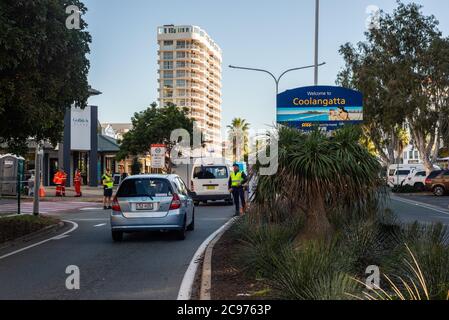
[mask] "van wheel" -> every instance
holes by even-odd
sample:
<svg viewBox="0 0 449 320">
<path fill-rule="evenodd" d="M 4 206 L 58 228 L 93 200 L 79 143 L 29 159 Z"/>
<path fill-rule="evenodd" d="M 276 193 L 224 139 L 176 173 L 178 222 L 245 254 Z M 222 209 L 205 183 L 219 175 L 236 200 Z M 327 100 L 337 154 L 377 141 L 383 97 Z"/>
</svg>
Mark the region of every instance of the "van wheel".
<svg viewBox="0 0 449 320">
<path fill-rule="evenodd" d="M 189 231 L 193 231 L 195 227 L 195 211 L 193 211 L 192 218 L 192 222 L 188 225 L 187 230 Z"/>
<path fill-rule="evenodd" d="M 184 221 L 184 225 L 182 229 L 177 231 L 176 232 L 176 236 L 177 240 L 180 240 L 181 241 L 186 239 L 186 221 Z"/>
<path fill-rule="evenodd" d="M 123 240 L 123 232 L 119 231 L 112 231 L 112 238 L 114 242 L 119 242 Z"/>
<path fill-rule="evenodd" d="M 414 188 L 418 191 L 423 191 L 425 186 L 424 185 L 423 183 L 418 182 L 414 184 Z"/>
<path fill-rule="evenodd" d="M 440 186 L 436 186 L 435 188 L 434 186 L 433 193 L 437 196 L 443 196 L 445 194 L 445 190 L 444 187 Z"/>
</svg>

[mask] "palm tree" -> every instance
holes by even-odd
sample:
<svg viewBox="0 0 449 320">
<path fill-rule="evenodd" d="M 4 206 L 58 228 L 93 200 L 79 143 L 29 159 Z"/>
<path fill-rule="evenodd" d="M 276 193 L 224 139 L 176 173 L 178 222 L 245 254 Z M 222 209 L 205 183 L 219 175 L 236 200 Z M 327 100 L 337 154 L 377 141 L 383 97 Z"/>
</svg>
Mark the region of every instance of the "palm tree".
<svg viewBox="0 0 449 320">
<path fill-rule="evenodd" d="M 228 130 L 229 140 L 233 145 L 233 155 L 234 161 L 241 161 L 241 145 L 239 142 L 243 142 L 243 152 L 245 162 L 248 158 L 249 148 L 249 139 L 248 132 L 250 124 L 245 121 L 247 120 L 240 118 L 234 118 L 231 123 L 232 124 L 227 126 Z"/>
<path fill-rule="evenodd" d="M 318 238 L 328 235 L 332 230 L 327 214 L 332 209 L 336 207 L 343 208 L 342 212 L 349 213 L 357 208 L 361 208 L 368 205 L 370 199 L 379 192 L 380 181 L 379 176 L 381 167 L 375 157 L 359 142 L 362 134 L 360 127 L 347 127 L 337 131 L 330 137 L 317 130 L 307 134 L 301 132 L 295 129 L 286 127 L 278 127 L 278 170 L 276 174 L 271 176 L 258 176 L 258 183 L 254 200 L 259 206 L 259 212 L 269 213 L 267 219 L 272 221 L 277 219 L 276 213 L 285 211 L 305 215 L 305 228 L 299 240 L 303 237 L 310 238 Z M 254 168 L 255 174 L 260 171 L 257 164 Z"/>
</svg>

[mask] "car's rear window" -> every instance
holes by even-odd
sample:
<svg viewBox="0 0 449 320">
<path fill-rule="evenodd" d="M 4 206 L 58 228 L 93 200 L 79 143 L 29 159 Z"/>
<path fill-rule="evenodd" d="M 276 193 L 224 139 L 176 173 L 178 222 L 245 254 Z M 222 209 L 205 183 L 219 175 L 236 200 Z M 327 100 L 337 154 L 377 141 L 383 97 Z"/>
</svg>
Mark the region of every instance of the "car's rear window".
<svg viewBox="0 0 449 320">
<path fill-rule="evenodd" d="M 171 196 L 172 192 L 170 184 L 168 180 L 155 178 L 140 178 L 136 179 L 132 179 L 124 180 L 119 189 L 117 193 L 117 197 L 146 197 L 144 196 L 158 197 Z"/>
<path fill-rule="evenodd" d="M 410 174 L 410 170 L 398 170 L 396 173 L 396 175 L 406 175 Z"/>
<path fill-rule="evenodd" d="M 436 170 L 438 171 L 434 171 L 429 174 L 428 178 L 432 179 L 440 175 L 443 171 L 441 170 Z"/>
<path fill-rule="evenodd" d="M 195 167 L 194 170 L 194 176 L 193 174 L 194 179 L 226 179 L 228 176 L 227 166 L 202 166 L 200 167 Z"/>
</svg>

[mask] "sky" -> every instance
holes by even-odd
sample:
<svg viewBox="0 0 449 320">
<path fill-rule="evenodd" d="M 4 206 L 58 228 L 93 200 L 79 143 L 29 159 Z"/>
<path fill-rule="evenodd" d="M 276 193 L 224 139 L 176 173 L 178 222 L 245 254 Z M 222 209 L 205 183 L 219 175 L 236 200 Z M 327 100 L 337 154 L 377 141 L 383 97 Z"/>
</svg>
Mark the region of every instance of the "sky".
<svg viewBox="0 0 449 320">
<path fill-rule="evenodd" d="M 158 98 L 157 53 L 157 26 L 168 24 L 197 25 L 204 29 L 217 43 L 223 51 L 223 87 L 222 122 L 223 132 L 234 117 L 241 117 L 248 121 L 253 129 L 263 129 L 274 124 L 276 118 L 274 81 L 267 74 L 231 69 L 227 65 L 234 65 L 267 69 L 277 75 L 290 68 L 314 64 L 314 0 L 228 0 L 224 1 L 214 0 L 83 0 L 89 11 L 84 17 L 88 24 L 93 40 L 91 45 L 89 82 L 95 88 L 101 91 L 102 95 L 90 98 L 89 103 L 99 106 L 99 118 L 101 122 L 129 122 L 134 113 L 143 110 Z M 390 13 L 396 6 L 395 0 L 320 0 L 320 25 L 319 60 L 326 63 L 319 71 L 319 85 L 335 85 L 336 76 L 345 63 L 338 52 L 340 46 L 347 42 L 355 43 L 364 39 L 368 6 L 375 6 Z M 440 22 L 440 29 L 445 37 L 449 35 L 449 0 L 415 0 L 422 5 L 424 14 L 434 14 Z M 313 85 L 313 69 L 290 72 L 280 82 L 280 92 L 297 87 Z"/>
</svg>

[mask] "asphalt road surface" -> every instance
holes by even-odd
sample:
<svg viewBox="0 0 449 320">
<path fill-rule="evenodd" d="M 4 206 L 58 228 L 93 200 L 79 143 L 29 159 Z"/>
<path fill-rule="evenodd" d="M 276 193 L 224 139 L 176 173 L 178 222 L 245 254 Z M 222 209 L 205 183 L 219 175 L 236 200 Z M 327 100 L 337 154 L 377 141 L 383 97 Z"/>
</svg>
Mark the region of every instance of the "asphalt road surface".
<svg viewBox="0 0 449 320">
<path fill-rule="evenodd" d="M 188 232 L 186 241 L 178 241 L 171 233 L 140 233 L 125 235 L 123 243 L 112 243 L 109 221 L 109 211 L 87 211 L 61 215 L 62 218 L 75 222 L 79 227 L 65 237 L 47 242 L 19 253 L 3 258 L 4 252 L 0 252 L 0 299 L 176 299 L 185 272 L 196 250 L 207 237 L 232 217 L 234 207 L 211 205 L 196 207 L 195 231 Z M 65 273 L 69 265 L 76 265 L 80 271 L 80 290 L 70 290 L 66 289 L 66 280 L 69 275 Z"/>
<path fill-rule="evenodd" d="M 138 233 L 125 236 L 125 240 L 119 244 L 111 241 L 109 222 L 109 212 L 91 208 L 81 212 L 60 214 L 62 218 L 77 223 L 78 228 L 65 236 L 55 239 L 21 252 L 2 258 L 6 252 L 0 252 L 0 299 L 176 299 L 185 272 L 196 250 L 207 237 L 232 217 L 233 206 L 209 206 L 196 207 L 196 230 L 188 233 L 186 241 L 177 241 L 171 233 Z M 416 202 L 417 198 L 392 196 L 388 204 L 402 222 L 411 222 L 418 221 L 426 223 L 441 222 L 449 226 L 449 211 L 444 201 L 449 201 L 449 197 L 445 198 L 428 198 L 422 202 Z M 68 276 L 65 272 L 69 265 L 76 265 L 80 271 L 80 290 L 68 290 L 65 283 Z"/>
</svg>

